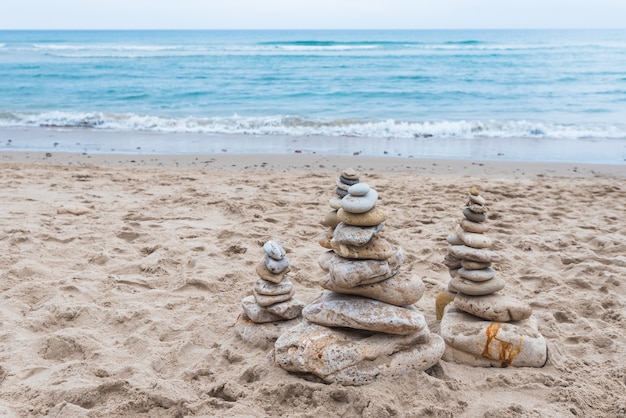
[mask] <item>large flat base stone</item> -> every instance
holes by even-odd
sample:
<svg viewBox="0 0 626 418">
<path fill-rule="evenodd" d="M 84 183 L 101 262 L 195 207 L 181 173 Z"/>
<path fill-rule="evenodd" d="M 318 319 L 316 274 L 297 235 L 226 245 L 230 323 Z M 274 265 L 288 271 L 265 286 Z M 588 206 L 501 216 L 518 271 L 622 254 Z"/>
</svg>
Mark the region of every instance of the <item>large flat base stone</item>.
<svg viewBox="0 0 626 418">
<path fill-rule="evenodd" d="M 316 376 L 327 383 L 336 383 L 348 386 L 357 386 L 367 384 L 380 379 L 389 379 L 415 371 L 423 371 L 437 364 L 445 349 L 444 341 L 436 334 L 393 335 L 352 330 L 329 328 L 304 321 L 282 334 L 275 343 L 274 358 L 275 364 L 288 371 Z"/>
</svg>

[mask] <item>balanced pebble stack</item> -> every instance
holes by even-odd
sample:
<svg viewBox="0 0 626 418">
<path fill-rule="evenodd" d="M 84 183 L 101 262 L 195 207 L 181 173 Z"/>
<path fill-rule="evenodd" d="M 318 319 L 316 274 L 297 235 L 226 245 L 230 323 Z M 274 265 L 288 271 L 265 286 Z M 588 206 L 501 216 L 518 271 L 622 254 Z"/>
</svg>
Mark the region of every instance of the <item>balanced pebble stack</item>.
<svg viewBox="0 0 626 418">
<path fill-rule="evenodd" d="M 342 199 L 344 197 L 348 194 L 348 189 L 352 186 L 359 183 L 358 173 L 353 168 L 348 168 L 341 173 L 336 185 L 335 191 L 336 195 L 329 200 L 329 205 L 331 209 L 326 215 L 323 224 L 330 228 L 327 234 L 325 234 L 320 242 L 321 245 L 330 248 L 329 244 L 326 244 L 332 237 L 334 229 L 340 222 L 337 216 L 338 210 L 341 209 Z"/>
<path fill-rule="evenodd" d="M 259 263 L 256 268 L 257 279 L 252 290 L 252 295 L 245 297 L 242 302 L 244 314 L 239 317 L 235 327 L 242 339 L 261 345 L 266 345 L 275 341 L 285 328 L 294 324 L 292 320 L 299 318 L 304 305 L 303 303 L 293 298 L 295 289 L 288 275 L 290 263 L 285 251 L 279 244 L 271 240 L 265 243 L 263 247 L 264 253 L 264 260 Z M 257 324 L 265 324 L 261 327 L 255 325 Z"/>
<path fill-rule="evenodd" d="M 491 239 L 484 234 L 489 230 L 486 220 L 487 207 L 485 200 L 476 188 L 472 186 L 462 218 L 454 233 L 450 234 L 446 239 L 449 245 L 444 264 L 449 268 L 451 277 L 447 291 L 437 296 L 437 318 L 441 319 L 440 332 L 447 345 L 444 360 L 479 366 L 523 366 L 540 367 L 544 365 L 547 359 L 547 349 L 545 340 L 538 331 L 536 321 L 528 304 L 499 293 L 505 286 L 505 281 L 497 276 L 491 264 L 500 260 L 499 255 L 489 249 L 492 245 Z"/>
<path fill-rule="evenodd" d="M 275 363 L 288 371 L 314 375 L 326 382 L 347 385 L 363 385 L 382 378 L 391 378 L 414 371 L 426 370 L 438 362 L 446 346 L 440 336 L 430 333 L 425 317 L 412 305 L 422 297 L 425 288 L 421 280 L 401 270 L 404 257 L 402 249 L 394 246 L 378 234 L 383 228 L 388 213 L 378 204 L 378 192 L 365 183 L 357 183 L 349 187 L 337 213 L 339 221 L 328 244 L 331 249 L 320 257 L 319 264 L 327 274 L 320 282 L 325 290 L 319 298 L 302 310 L 303 321 L 280 336 L 276 342 L 274 355 Z"/>
</svg>

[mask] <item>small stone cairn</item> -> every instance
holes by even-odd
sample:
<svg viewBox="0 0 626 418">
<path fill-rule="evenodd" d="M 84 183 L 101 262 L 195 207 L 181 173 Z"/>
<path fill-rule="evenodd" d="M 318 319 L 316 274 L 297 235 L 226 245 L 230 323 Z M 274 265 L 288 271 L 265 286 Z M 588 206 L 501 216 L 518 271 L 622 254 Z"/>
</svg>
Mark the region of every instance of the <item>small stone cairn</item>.
<svg viewBox="0 0 626 418">
<path fill-rule="evenodd" d="M 326 234 L 323 234 L 319 244 L 328 249 L 331 249 L 330 244 L 334 229 L 340 222 L 337 215 L 338 210 L 342 208 L 342 198 L 346 196 L 350 187 L 360 182 L 358 174 L 353 168 L 348 168 L 342 172 L 336 184 L 335 194 L 329 201 L 329 205 L 331 209 L 326 215 L 324 220 L 322 223 L 330 228 Z"/>
<path fill-rule="evenodd" d="M 264 260 L 259 263 L 256 268 L 256 273 L 259 277 L 252 287 L 252 295 L 245 297 L 242 301 L 242 306 L 244 313 L 239 316 L 235 325 L 235 329 L 242 339 L 260 346 L 271 346 L 281 333 L 287 328 L 294 325 L 300 318 L 304 304 L 293 297 L 295 293 L 295 289 L 288 275 L 290 262 L 284 249 L 275 241 L 269 240 L 263 246 L 264 254 Z"/>
<path fill-rule="evenodd" d="M 348 189 L 336 214 L 339 221 L 326 243 L 331 249 L 320 257 L 319 264 L 328 274 L 319 282 L 325 290 L 321 296 L 302 310 L 304 320 L 281 335 L 275 343 L 274 358 L 276 364 L 288 371 L 316 376 L 324 382 L 346 385 L 363 385 L 382 378 L 391 378 L 414 371 L 426 370 L 438 362 L 445 348 L 443 340 L 437 334 L 431 334 L 423 314 L 411 305 L 422 297 L 424 290 L 422 280 L 400 270 L 405 256 L 401 248 L 393 245 L 377 234 L 382 229 L 387 218 L 387 212 L 377 204 L 378 192 L 365 183 L 354 183 Z"/>
<path fill-rule="evenodd" d="M 538 330 L 536 320 L 533 316 L 530 306 L 523 302 L 499 293 L 505 286 L 505 281 L 496 276 L 491 264 L 500 260 L 500 255 L 488 249 L 493 245 L 491 239 L 484 234 L 489 230 L 486 220 L 487 207 L 484 199 L 476 188 L 472 187 L 469 194 L 469 199 L 463 211 L 463 216 L 454 232 L 445 239 L 449 244 L 444 263 L 449 269 L 451 278 L 447 290 L 439 294 L 436 301 L 437 317 L 441 320 L 440 333 L 446 343 L 446 349 L 443 360 L 476 366 L 491 367 L 521 366 L 540 367 L 544 365 L 547 359 L 547 346 L 545 340 Z"/>
</svg>

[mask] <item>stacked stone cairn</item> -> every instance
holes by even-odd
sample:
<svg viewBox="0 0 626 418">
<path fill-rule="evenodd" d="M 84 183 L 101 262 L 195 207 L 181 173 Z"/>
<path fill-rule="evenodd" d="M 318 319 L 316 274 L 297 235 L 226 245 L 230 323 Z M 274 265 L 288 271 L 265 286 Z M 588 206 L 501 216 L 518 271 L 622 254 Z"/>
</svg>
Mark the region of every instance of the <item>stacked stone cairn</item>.
<svg viewBox="0 0 626 418">
<path fill-rule="evenodd" d="M 454 232 L 446 238 L 449 245 L 444 263 L 449 269 L 452 278 L 448 285 L 448 289 L 437 297 L 437 317 L 441 319 L 440 333 L 447 345 L 443 360 L 476 366 L 491 367 L 524 366 L 531 367 L 542 367 L 547 359 L 547 346 L 545 340 L 538 330 L 536 320 L 532 315 L 532 309 L 526 303 L 499 293 L 505 286 L 505 280 L 496 276 L 491 264 L 500 260 L 499 255 L 489 249 L 492 245 L 491 239 L 484 234 L 490 229 L 486 222 L 487 205 L 477 188 L 471 187 L 469 195 L 469 199 L 463 211 L 463 216 Z"/>
<path fill-rule="evenodd" d="M 350 187 L 360 182 L 358 174 L 353 168 L 348 168 L 340 174 L 335 190 L 336 195 L 331 198 L 328 203 L 331 209 L 326 215 L 324 220 L 322 223 L 329 228 L 328 232 L 322 235 L 319 244 L 328 249 L 331 249 L 330 242 L 332 238 L 335 227 L 340 223 L 338 216 L 338 210 L 342 208 L 342 198 L 346 196 Z"/>
<path fill-rule="evenodd" d="M 276 364 L 288 371 L 314 376 L 325 382 L 346 385 L 362 385 L 384 378 L 391 378 L 414 371 L 422 371 L 436 365 L 446 347 L 440 336 L 431 334 L 423 314 L 412 305 L 422 297 L 425 288 L 421 279 L 401 271 L 404 258 L 402 248 L 393 245 L 378 234 L 387 218 L 387 212 L 378 204 L 378 192 L 365 183 L 356 183 L 350 186 L 337 212 L 338 221 L 328 245 L 332 248 L 320 257 L 319 264 L 327 274 L 320 283 L 324 290 L 322 295 L 302 310 L 304 320 L 281 335 L 275 343 L 274 358 Z"/>
<path fill-rule="evenodd" d="M 275 241 L 269 240 L 263 246 L 264 254 L 264 260 L 259 263 L 256 268 L 257 280 L 252 287 L 252 295 L 245 297 L 242 301 L 242 306 L 244 313 L 240 315 L 235 325 L 235 329 L 242 339 L 259 346 L 271 346 L 278 337 L 285 329 L 292 326 L 301 319 L 301 312 L 305 304 L 293 298 L 295 289 L 288 275 L 290 262 L 286 255 L 286 251 Z"/>
</svg>

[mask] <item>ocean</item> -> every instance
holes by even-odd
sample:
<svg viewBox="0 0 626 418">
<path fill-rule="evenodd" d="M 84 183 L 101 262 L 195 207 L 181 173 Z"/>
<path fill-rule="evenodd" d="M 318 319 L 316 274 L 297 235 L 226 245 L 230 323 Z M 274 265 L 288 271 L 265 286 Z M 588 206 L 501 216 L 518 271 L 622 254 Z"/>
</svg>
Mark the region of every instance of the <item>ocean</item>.
<svg viewBox="0 0 626 418">
<path fill-rule="evenodd" d="M 0 31 L 0 149 L 43 150 L 188 153 L 221 150 L 237 141 L 243 141 L 237 152 L 280 148 L 289 139 L 304 140 L 313 151 L 325 152 L 314 144 L 331 143 L 335 149 L 357 154 L 358 144 L 372 144 L 365 149 L 390 155 L 419 156 L 434 154 L 445 143 L 443 156 L 467 158 L 466 151 L 449 152 L 456 142 L 466 149 L 474 144 L 495 144 L 499 152 L 479 156 L 547 160 L 574 160 L 619 163 L 626 161 L 626 30 L 524 30 L 216 31 Z M 87 133 L 93 143 L 51 141 L 41 132 Z M 530 158 L 509 152 L 509 148 L 532 147 Z M 26 130 L 31 133 L 27 136 L 11 135 Z M 401 144 L 400 152 L 389 143 Z"/>
</svg>

